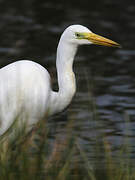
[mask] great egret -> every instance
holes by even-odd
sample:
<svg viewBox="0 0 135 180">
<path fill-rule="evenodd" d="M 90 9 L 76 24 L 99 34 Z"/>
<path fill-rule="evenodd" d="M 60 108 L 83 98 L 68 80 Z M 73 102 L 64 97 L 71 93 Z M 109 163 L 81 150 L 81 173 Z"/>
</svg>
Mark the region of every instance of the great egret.
<svg viewBox="0 0 135 180">
<path fill-rule="evenodd" d="M 63 33 L 60 39 L 57 50 L 57 56 L 56 63 L 58 79 L 59 91 L 57 92 L 52 91 L 51 86 L 50 80 L 50 76 L 47 70 L 39 64 L 28 60 L 23 60 L 12 63 L 0 69 L 0 135 L 6 132 L 13 124 L 15 120 L 18 115 L 21 116 L 18 121 L 27 121 L 28 126 L 31 126 L 41 119 L 47 115 L 49 116 L 55 113 L 60 112 L 70 103 L 75 93 L 76 89 L 75 75 L 72 69 L 73 62 L 78 46 L 78 45 L 89 44 L 95 44 L 107 46 L 119 47 L 119 44 L 106 38 L 100 36 L 93 33 L 87 28 L 81 25 L 72 25 L 67 28 Z"/>
</svg>

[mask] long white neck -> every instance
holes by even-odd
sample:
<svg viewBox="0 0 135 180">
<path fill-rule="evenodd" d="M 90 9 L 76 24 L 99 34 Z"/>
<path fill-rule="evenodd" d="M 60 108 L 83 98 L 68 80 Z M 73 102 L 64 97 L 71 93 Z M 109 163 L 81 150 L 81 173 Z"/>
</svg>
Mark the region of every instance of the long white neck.
<svg viewBox="0 0 135 180">
<path fill-rule="evenodd" d="M 75 77 L 72 67 L 73 69 L 73 61 L 77 50 L 77 46 L 73 44 L 66 42 L 63 37 L 61 37 L 57 50 L 57 57 L 56 61 L 57 73 L 58 79 L 59 91 L 57 92 L 52 91 L 51 96 L 50 108 L 49 112 L 51 112 L 48 114 L 53 114 L 61 111 L 68 106 L 72 99 L 75 93 L 76 89 L 76 84 Z"/>
</svg>

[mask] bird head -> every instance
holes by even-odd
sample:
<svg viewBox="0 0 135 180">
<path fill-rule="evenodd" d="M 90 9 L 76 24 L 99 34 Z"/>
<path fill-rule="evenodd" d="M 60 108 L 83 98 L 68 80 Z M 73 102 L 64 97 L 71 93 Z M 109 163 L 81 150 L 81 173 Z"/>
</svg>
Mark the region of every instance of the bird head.
<svg viewBox="0 0 135 180">
<path fill-rule="evenodd" d="M 107 38 L 105 38 L 101 36 L 94 33 L 88 29 L 88 28 L 81 25 L 72 25 L 68 27 L 64 32 L 62 36 L 63 38 L 64 36 L 64 40 L 68 42 L 76 45 L 91 44 L 95 44 L 105 46 L 116 47 L 120 47 L 120 44 L 117 43 Z"/>
</svg>

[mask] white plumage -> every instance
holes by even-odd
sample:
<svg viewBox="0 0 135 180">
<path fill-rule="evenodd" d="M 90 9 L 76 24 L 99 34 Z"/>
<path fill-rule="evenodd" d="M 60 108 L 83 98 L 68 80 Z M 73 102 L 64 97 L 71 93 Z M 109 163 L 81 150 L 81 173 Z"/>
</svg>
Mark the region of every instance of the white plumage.
<svg viewBox="0 0 135 180">
<path fill-rule="evenodd" d="M 30 127 L 38 121 L 46 116 L 48 116 L 61 111 L 70 103 L 74 94 L 76 90 L 75 76 L 73 72 L 72 68 L 74 57 L 76 53 L 78 45 L 85 44 L 91 44 L 93 43 L 102 45 L 113 46 L 119 46 L 119 44 L 95 34 L 85 27 L 80 25 L 72 25 L 65 30 L 61 37 L 57 50 L 57 58 L 56 62 L 58 79 L 59 91 L 55 92 L 51 90 L 50 77 L 48 71 L 43 67 L 37 63 L 27 60 L 18 61 L 8 65 L 0 69 L 0 135 L 6 132 L 13 123 L 18 116 L 20 123 L 27 122 L 28 127 Z"/>
</svg>

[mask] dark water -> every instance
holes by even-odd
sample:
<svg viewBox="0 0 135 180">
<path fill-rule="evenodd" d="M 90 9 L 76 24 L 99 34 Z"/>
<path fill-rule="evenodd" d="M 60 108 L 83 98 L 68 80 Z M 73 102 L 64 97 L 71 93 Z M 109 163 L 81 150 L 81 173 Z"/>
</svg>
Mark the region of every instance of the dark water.
<svg viewBox="0 0 135 180">
<path fill-rule="evenodd" d="M 115 1 L 111 0 L 93 1 L 57 1 L 38 0 L 8 1 L 0 0 L 0 67 L 21 59 L 31 59 L 41 64 L 48 69 L 52 76 L 56 76 L 55 61 L 56 48 L 60 35 L 67 26 L 73 24 L 81 24 L 86 26 L 96 33 L 102 35 L 118 42 L 124 47 L 121 49 L 117 49 L 95 46 L 88 47 L 86 46 L 80 48 L 75 60 L 74 69 L 77 80 L 77 92 L 70 107 L 63 113 L 50 119 L 49 125 L 52 130 L 50 135 L 55 138 L 56 134 L 62 135 L 66 133 L 66 125 L 68 121 L 74 120 L 74 130 L 73 134 L 77 137 L 79 143 L 88 154 L 89 159 L 93 162 L 96 161 L 94 154 L 94 145 L 96 140 L 104 136 L 111 145 L 114 153 L 120 148 L 123 143 L 125 134 L 127 136 L 131 147 L 131 156 L 134 158 L 135 145 L 134 147 L 135 132 L 135 51 L 134 47 L 135 37 L 134 33 L 135 29 L 135 1 L 123 3 L 123 0 Z M 54 87 L 56 83 L 56 79 L 53 79 Z"/>
</svg>

